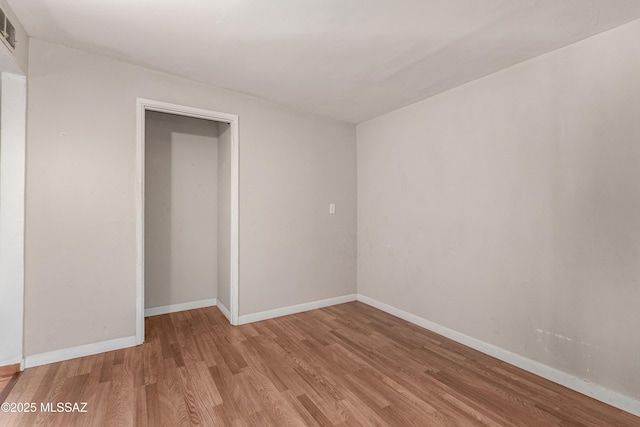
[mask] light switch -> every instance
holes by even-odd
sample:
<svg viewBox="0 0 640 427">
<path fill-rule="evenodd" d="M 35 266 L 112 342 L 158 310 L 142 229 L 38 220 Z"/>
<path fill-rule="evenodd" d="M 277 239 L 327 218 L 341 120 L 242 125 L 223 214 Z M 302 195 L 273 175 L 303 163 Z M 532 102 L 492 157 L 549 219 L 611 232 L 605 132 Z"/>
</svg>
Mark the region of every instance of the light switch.
<svg viewBox="0 0 640 427">
<path fill-rule="evenodd" d="M 335 214 L 336 210 L 335 209 L 335 204 L 331 203 L 333 204 L 329 204 L 329 213 L 331 214 Z"/>
</svg>

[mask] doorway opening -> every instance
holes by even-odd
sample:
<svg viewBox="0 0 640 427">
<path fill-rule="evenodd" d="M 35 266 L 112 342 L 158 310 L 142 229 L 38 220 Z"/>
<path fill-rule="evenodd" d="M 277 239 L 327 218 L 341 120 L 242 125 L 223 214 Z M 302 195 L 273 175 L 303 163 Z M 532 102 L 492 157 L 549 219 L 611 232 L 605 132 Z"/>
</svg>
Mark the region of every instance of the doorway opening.
<svg viewBox="0 0 640 427">
<path fill-rule="evenodd" d="M 137 249 L 136 340 L 139 345 L 144 341 L 144 316 L 216 304 L 232 325 L 238 325 L 238 116 L 230 114 L 139 98 L 137 102 L 136 229 Z"/>
</svg>

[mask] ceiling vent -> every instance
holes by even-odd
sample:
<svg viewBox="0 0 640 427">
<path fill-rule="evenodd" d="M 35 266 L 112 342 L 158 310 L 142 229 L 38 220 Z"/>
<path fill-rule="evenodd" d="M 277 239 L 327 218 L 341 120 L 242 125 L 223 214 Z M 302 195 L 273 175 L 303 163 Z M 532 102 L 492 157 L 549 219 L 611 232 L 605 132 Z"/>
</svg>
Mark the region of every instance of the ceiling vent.
<svg viewBox="0 0 640 427">
<path fill-rule="evenodd" d="M 11 50 L 15 50 L 16 40 L 15 28 L 13 24 L 9 20 L 4 11 L 0 8 L 0 35 L 3 41 Z"/>
</svg>

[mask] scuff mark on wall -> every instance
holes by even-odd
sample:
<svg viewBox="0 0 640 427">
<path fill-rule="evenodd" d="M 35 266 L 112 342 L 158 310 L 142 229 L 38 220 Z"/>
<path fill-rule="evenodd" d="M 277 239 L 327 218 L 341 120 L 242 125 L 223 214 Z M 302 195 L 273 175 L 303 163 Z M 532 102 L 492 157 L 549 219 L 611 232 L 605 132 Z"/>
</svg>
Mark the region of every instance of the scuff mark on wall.
<svg viewBox="0 0 640 427">
<path fill-rule="evenodd" d="M 542 336 L 544 335 L 557 338 L 564 341 L 573 342 L 578 338 L 573 338 L 560 334 L 554 333 L 549 331 L 545 331 L 537 327 L 536 331 L 539 335 L 536 339 L 537 342 L 543 342 Z M 590 343 L 585 341 L 579 341 L 579 344 L 589 347 L 593 347 L 594 348 L 599 349 L 599 346 Z"/>
<path fill-rule="evenodd" d="M 575 338 L 571 338 L 560 334 L 555 334 L 549 331 L 545 331 L 539 328 L 535 330 L 540 334 L 543 334 L 556 337 L 557 338 L 571 342 L 575 340 Z M 542 339 L 538 338 L 538 342 L 542 341 L 540 340 Z"/>
<path fill-rule="evenodd" d="M 567 360 L 568 354 L 572 354 L 574 362 L 572 364 L 573 368 L 578 370 L 586 375 L 592 371 L 593 366 L 594 352 L 600 348 L 599 346 L 580 339 L 580 337 L 572 337 L 538 328 L 536 330 L 536 342 L 539 343 L 539 350 L 544 352 L 559 360 Z M 579 358 L 579 362 L 576 362 L 576 358 Z"/>
</svg>

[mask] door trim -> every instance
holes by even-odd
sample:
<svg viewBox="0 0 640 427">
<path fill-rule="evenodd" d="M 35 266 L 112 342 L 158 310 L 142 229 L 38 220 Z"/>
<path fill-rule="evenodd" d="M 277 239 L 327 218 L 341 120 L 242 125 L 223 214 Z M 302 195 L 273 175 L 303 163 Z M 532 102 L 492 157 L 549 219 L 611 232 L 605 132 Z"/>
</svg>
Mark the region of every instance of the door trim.
<svg viewBox="0 0 640 427">
<path fill-rule="evenodd" d="M 144 341 L 144 183 L 145 161 L 145 111 L 153 111 L 228 123 L 230 127 L 231 138 L 231 189 L 230 193 L 231 203 L 230 220 L 231 224 L 230 259 L 230 322 L 233 326 L 238 324 L 239 291 L 238 286 L 239 264 L 239 159 L 238 115 L 224 113 L 141 98 L 137 98 L 136 170 L 136 195 L 135 199 L 136 211 L 136 342 L 141 345 Z"/>
</svg>

